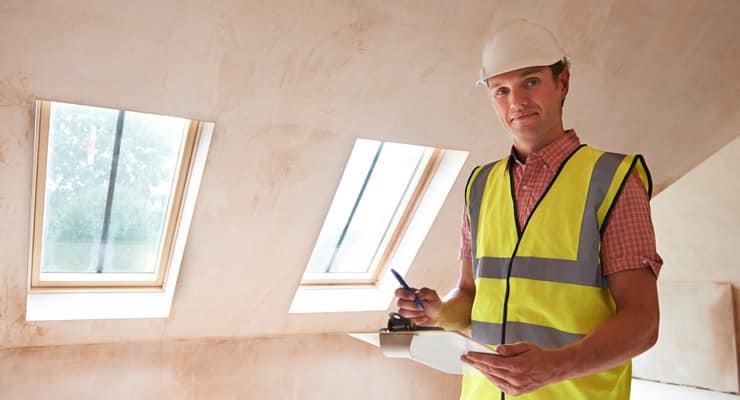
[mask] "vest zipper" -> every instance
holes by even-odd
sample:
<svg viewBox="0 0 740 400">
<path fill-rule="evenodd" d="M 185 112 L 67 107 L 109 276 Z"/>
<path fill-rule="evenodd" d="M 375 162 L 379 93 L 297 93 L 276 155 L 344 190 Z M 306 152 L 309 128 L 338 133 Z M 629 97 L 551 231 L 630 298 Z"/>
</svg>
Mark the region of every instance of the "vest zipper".
<svg viewBox="0 0 740 400">
<path fill-rule="evenodd" d="M 513 265 L 513 261 L 523 237 L 524 232 L 532 216 L 545 196 L 546 196 L 552 186 L 560 174 L 565 165 L 576 152 L 586 145 L 581 144 L 563 161 L 545 190 L 538 200 L 527 218 L 523 227 L 520 227 L 514 187 L 514 180 L 513 173 L 509 167 L 510 193 L 513 206 L 515 224 L 517 229 L 517 241 L 511 257 L 508 263 L 508 267 L 506 277 L 506 287 L 503 306 L 502 327 L 501 338 L 500 343 L 505 345 L 508 308 L 508 304 L 510 293 L 510 279 Z M 501 400 L 506 400 L 505 392 L 501 391 Z"/>
</svg>

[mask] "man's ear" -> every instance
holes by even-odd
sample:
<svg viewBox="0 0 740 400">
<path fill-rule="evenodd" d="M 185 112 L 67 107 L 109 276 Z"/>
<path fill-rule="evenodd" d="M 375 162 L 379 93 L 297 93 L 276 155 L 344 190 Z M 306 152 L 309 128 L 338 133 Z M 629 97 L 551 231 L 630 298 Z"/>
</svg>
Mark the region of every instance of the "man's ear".
<svg viewBox="0 0 740 400">
<path fill-rule="evenodd" d="M 560 74 L 558 78 L 558 79 L 560 86 L 561 93 L 563 101 L 564 101 L 568 93 L 569 89 L 569 85 L 570 73 L 569 68 L 565 68 Z"/>
</svg>

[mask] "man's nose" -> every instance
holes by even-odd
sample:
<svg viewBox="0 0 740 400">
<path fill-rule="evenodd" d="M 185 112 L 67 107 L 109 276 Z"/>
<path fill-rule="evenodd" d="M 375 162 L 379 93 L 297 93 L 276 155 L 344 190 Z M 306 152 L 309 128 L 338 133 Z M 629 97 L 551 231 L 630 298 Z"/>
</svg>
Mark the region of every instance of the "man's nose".
<svg viewBox="0 0 740 400">
<path fill-rule="evenodd" d="M 529 103 L 529 98 L 526 92 L 527 91 L 512 89 L 510 95 L 511 102 L 509 107 L 513 110 L 521 110 L 526 109 Z"/>
</svg>

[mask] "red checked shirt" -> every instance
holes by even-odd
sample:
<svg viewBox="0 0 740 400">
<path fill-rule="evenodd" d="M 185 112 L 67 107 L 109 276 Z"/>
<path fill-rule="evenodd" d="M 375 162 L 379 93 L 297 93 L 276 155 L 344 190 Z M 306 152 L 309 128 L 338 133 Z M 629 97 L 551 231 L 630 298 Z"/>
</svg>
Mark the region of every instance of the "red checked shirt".
<svg viewBox="0 0 740 400">
<path fill-rule="evenodd" d="M 616 201 L 601 241 L 601 258 L 603 274 L 607 275 L 624 270 L 643 268 L 651 268 L 657 278 L 663 263 L 656 250 L 656 245 L 647 192 L 637 173 L 633 171 L 628 178 L 620 196 Z M 567 157 L 571 153 L 580 145 L 580 141 L 574 131 L 569 130 L 564 135 L 537 152 L 529 155 L 524 163 L 518 160 L 513 149 L 508 163 L 513 170 L 515 198 L 520 226 L 524 225 L 533 208 L 545 191 L 556 172 Z M 460 260 L 465 261 L 472 261 L 470 228 L 468 215 L 465 209 L 461 232 Z"/>
</svg>

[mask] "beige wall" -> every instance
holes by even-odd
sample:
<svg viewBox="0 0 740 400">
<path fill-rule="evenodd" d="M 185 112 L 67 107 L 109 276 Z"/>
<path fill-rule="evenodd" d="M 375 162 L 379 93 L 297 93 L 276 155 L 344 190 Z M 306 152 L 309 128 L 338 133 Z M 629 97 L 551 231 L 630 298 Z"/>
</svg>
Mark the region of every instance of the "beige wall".
<svg viewBox="0 0 740 400">
<path fill-rule="evenodd" d="M 491 22 L 526 16 L 553 28 L 573 57 L 572 85 L 565 111 L 567 126 L 576 128 L 586 143 L 616 151 L 645 153 L 661 189 L 739 134 L 738 81 L 724 78 L 740 70 L 740 42 L 736 41 L 740 2 L 733 0 L 589 1 L 567 0 L 424 2 L 407 1 L 365 2 L 340 1 L 290 2 L 169 0 L 145 2 L 95 1 L 34 2 L 11 0 L 0 4 L 0 350 L 0 398 L 86 398 L 110 392 L 110 398 L 129 398 L 131 388 L 147 388 L 139 397 L 230 398 L 298 398 L 308 391 L 324 398 L 353 391 L 367 398 L 387 397 L 389 380 L 397 387 L 406 378 L 429 383 L 427 398 L 456 398 L 457 381 L 382 358 L 342 336 L 303 336 L 275 339 L 237 339 L 247 337 L 361 330 L 379 327 L 387 317 L 384 312 L 288 316 L 287 310 L 356 136 L 472 151 L 470 159 L 419 252 L 409 276 L 411 283 L 447 289 L 455 283 L 463 182 L 474 165 L 505 155 L 511 139 L 500 129 L 484 92 L 472 85 L 478 72 L 481 45 Z M 216 121 L 216 127 L 170 319 L 25 322 L 25 305 L 33 143 L 33 100 L 38 98 L 131 109 Z M 740 286 L 740 272 L 733 253 L 740 231 L 737 172 L 740 151 L 736 142 L 654 200 L 659 247 L 666 260 L 663 280 L 728 280 Z M 347 381 L 337 388 L 329 383 L 330 372 L 342 374 Z M 233 337 L 235 342 L 210 342 L 204 337 Z M 322 349 L 336 350 L 332 359 L 321 359 Z"/>
<path fill-rule="evenodd" d="M 366 399 L 415 398 L 429 400 L 458 398 L 461 380 L 457 376 L 445 375 L 407 360 L 393 360 L 382 357 L 379 349 L 344 335 L 321 334 L 257 339 L 200 340 L 27 348 L 0 350 L 0 398 L 7 400 L 79 399 L 112 400 L 156 399 L 209 400 L 234 399 L 283 399 L 320 400 L 350 398 Z"/>
<path fill-rule="evenodd" d="M 740 287 L 740 261 L 738 257 L 738 244 L 740 240 L 740 175 L 740 138 L 737 138 L 702 163 L 655 198 L 652 203 L 658 246 L 665 261 L 665 267 L 662 273 L 662 279 L 674 281 L 729 281 Z"/>
<path fill-rule="evenodd" d="M 500 128 L 484 91 L 472 85 L 479 70 L 481 45 L 491 23 L 524 16 L 552 27 L 573 57 L 572 85 L 566 105 L 566 125 L 576 128 L 585 143 L 615 151 L 645 153 L 660 188 L 666 185 L 738 135 L 737 81 L 718 78 L 740 71 L 740 42 L 736 41 L 740 2 L 732 0 L 599 1 L 566 0 L 425 2 L 411 1 L 364 2 L 323 0 L 308 2 L 237 0 L 168 0 L 127 2 L 79 0 L 50 2 L 0 1 L 0 315 L 0 348 L 230 336 L 262 336 L 375 328 L 387 318 L 384 312 L 322 315 L 290 315 L 286 313 L 309 256 L 356 136 L 468 150 L 471 156 L 419 252 L 409 276 L 411 283 L 447 290 L 455 283 L 463 184 L 473 166 L 503 156 L 511 140 Z M 24 319 L 33 145 L 33 99 L 42 98 L 212 120 L 216 126 L 180 274 L 171 317 L 165 320 L 122 320 L 26 323 Z M 708 134 L 698 143 L 693 134 L 700 129 Z"/>
<path fill-rule="evenodd" d="M 662 282 L 689 282 L 694 281 L 733 283 L 734 301 L 734 314 L 736 337 L 740 337 L 740 259 L 737 252 L 740 247 L 740 185 L 740 138 L 733 141 L 668 188 L 653 200 L 653 214 L 658 248 L 665 262 L 661 277 Z M 686 321 L 685 329 L 694 330 L 696 339 L 701 340 L 712 336 L 707 332 L 713 326 L 698 326 Z M 725 320 L 716 322 L 719 327 Z M 672 304 L 662 304 L 664 309 Z"/>
<path fill-rule="evenodd" d="M 660 302 L 662 306 L 659 339 L 655 346 L 645 353 L 635 358 L 633 364 L 633 376 L 655 381 L 698 387 L 723 392 L 739 393 L 737 347 L 733 312 L 732 285 L 728 283 L 702 282 L 673 282 L 660 280 L 659 288 Z"/>
</svg>

